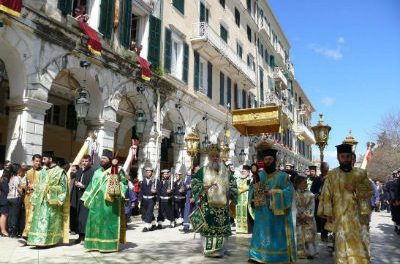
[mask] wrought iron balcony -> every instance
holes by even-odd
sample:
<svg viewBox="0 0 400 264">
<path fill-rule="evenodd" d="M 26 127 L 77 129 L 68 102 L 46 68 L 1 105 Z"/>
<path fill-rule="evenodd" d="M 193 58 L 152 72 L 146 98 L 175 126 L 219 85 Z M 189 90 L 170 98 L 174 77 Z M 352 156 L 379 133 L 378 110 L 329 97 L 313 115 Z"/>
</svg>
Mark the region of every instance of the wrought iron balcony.
<svg viewBox="0 0 400 264">
<path fill-rule="evenodd" d="M 223 57 L 225 62 L 229 68 L 229 64 L 233 66 L 239 73 L 239 77 L 241 77 L 252 86 L 256 85 L 255 79 L 255 73 L 225 41 L 205 22 L 199 22 L 193 24 L 193 32 L 191 40 L 193 49 L 197 50 L 210 59 L 213 64 L 212 59 L 217 57 L 219 62 L 221 61 L 219 55 Z"/>
<path fill-rule="evenodd" d="M 283 89 L 287 88 L 287 80 L 284 74 L 283 75 L 283 70 L 285 70 L 286 69 L 281 69 L 281 67 L 275 67 L 273 71 L 272 75 L 276 82 L 278 82 L 284 85 L 284 87 L 280 86 L 281 89 Z"/>
</svg>

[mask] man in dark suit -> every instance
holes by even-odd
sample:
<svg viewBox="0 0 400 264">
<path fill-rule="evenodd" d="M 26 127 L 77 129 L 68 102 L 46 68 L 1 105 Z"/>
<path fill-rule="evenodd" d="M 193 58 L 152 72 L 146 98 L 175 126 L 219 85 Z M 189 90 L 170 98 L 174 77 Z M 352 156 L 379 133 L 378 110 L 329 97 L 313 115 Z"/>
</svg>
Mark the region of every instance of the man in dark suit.
<svg viewBox="0 0 400 264">
<path fill-rule="evenodd" d="M 83 243 L 85 236 L 86 223 L 88 217 L 89 209 L 84 206 L 81 198 L 86 189 L 89 185 L 92 179 L 95 170 L 91 165 L 91 159 L 90 155 L 84 155 L 81 161 L 82 167 L 78 170 L 76 174 L 74 183 L 71 190 L 71 207 L 76 210 L 77 218 L 77 230 L 79 234 L 79 238 L 74 243 Z"/>
</svg>

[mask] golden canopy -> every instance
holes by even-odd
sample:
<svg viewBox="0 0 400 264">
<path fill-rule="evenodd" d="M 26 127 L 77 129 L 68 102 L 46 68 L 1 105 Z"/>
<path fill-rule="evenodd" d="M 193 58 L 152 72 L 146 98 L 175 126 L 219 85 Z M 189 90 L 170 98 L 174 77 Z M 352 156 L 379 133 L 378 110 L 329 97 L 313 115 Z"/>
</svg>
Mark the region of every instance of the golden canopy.
<svg viewBox="0 0 400 264">
<path fill-rule="evenodd" d="M 242 134 L 247 136 L 260 134 L 263 133 L 272 133 L 279 132 L 280 126 L 281 114 L 281 110 L 279 106 L 267 106 L 269 107 L 252 108 L 232 110 L 233 122 L 233 126 Z"/>
</svg>

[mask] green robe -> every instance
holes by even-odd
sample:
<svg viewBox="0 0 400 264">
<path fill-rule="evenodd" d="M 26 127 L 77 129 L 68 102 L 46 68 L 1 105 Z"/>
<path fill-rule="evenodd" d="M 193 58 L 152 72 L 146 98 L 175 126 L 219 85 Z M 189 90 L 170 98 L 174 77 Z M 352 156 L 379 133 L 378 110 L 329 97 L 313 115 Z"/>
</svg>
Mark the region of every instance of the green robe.
<svg viewBox="0 0 400 264">
<path fill-rule="evenodd" d="M 249 205 L 248 200 L 248 194 L 249 186 L 247 183 L 247 178 L 245 179 L 239 178 L 241 179 L 237 179 L 237 185 L 239 189 L 238 194 L 238 201 L 236 205 L 236 219 L 235 217 L 236 225 L 236 232 L 239 233 L 245 233 L 245 234 L 249 233 L 250 228 L 249 224 L 250 222 L 250 218 L 254 218 L 254 214 L 253 210 Z"/>
<path fill-rule="evenodd" d="M 39 176 L 38 182 L 32 195 L 31 202 L 34 207 L 31 225 L 28 235 L 28 240 L 26 244 L 36 246 L 50 246 L 59 243 L 62 239 L 63 205 L 68 193 L 68 188 L 67 177 L 63 169 L 58 166 L 55 166 L 48 169 L 43 169 Z"/>
<path fill-rule="evenodd" d="M 211 207 L 209 204 L 209 198 L 204 191 L 204 175 L 205 167 L 203 167 L 192 177 L 192 185 L 193 197 L 196 201 L 201 200 L 197 203 L 203 211 L 207 226 L 201 229 L 200 233 L 205 239 L 205 243 L 204 254 L 211 254 L 223 249 L 224 237 L 231 236 L 231 226 L 228 206 L 220 208 Z M 237 197 L 238 193 L 236 181 L 233 175 L 229 175 L 227 190 L 229 193 L 230 200 L 236 204 L 237 202 Z"/>
<path fill-rule="evenodd" d="M 81 199 L 86 207 L 89 208 L 89 213 L 86 225 L 86 230 L 84 244 L 85 250 L 97 250 L 103 252 L 109 252 L 118 251 L 119 245 L 121 238 L 121 219 L 124 215 L 120 213 L 123 208 L 124 199 L 128 186 L 127 180 L 122 168 L 119 173 L 120 178 L 121 196 L 119 197 L 114 197 L 112 202 L 106 201 L 106 192 L 110 170 L 105 170 L 100 166 L 95 172 L 91 182 L 87 188 Z"/>
</svg>

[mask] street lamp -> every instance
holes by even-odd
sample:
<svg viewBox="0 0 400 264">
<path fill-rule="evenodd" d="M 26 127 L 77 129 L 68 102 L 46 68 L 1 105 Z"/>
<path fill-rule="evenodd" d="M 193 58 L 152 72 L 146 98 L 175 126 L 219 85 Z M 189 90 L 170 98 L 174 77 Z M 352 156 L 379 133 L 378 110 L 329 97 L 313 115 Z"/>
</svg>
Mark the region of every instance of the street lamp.
<svg viewBox="0 0 400 264">
<path fill-rule="evenodd" d="M 183 138 L 185 134 L 185 132 L 183 130 L 183 126 L 179 125 L 177 125 L 176 128 L 176 130 L 174 134 L 175 134 L 175 143 L 178 145 L 182 145 L 183 143 Z"/>
<path fill-rule="evenodd" d="M 137 109 L 136 113 L 136 117 L 135 121 L 136 125 L 135 126 L 136 130 L 136 134 L 139 136 L 143 135 L 145 129 L 145 125 L 147 120 L 146 120 L 144 111 L 141 109 Z"/>
<path fill-rule="evenodd" d="M 203 151 L 207 151 L 208 147 L 211 145 L 211 141 L 209 140 L 208 131 L 208 127 L 207 120 L 208 122 L 207 112 L 203 118 L 204 121 L 205 119 L 206 125 L 206 134 L 203 141 L 201 143 L 201 147 Z"/>
<path fill-rule="evenodd" d="M 320 161 L 322 167 L 322 165 L 324 156 L 323 153 L 324 149 L 328 142 L 329 134 L 331 128 L 329 125 L 325 124 L 323 118 L 323 114 L 319 114 L 320 118 L 317 124 L 317 125 L 312 127 L 312 130 L 314 134 L 316 142 L 315 144 L 319 147 L 320 153 Z"/>
<path fill-rule="evenodd" d="M 239 154 L 239 161 L 240 163 L 244 163 L 245 162 L 246 156 L 247 155 L 244 150 L 245 149 L 241 149 L 241 150 Z"/>
<path fill-rule="evenodd" d="M 348 135 L 347 135 L 345 139 L 342 143 L 344 144 L 348 144 L 352 145 L 352 152 L 355 153 L 357 144 L 358 144 L 358 141 L 356 141 L 352 134 L 352 130 L 350 130 Z"/>
<path fill-rule="evenodd" d="M 75 109 L 77 116 L 77 120 L 81 120 L 85 119 L 88 113 L 90 105 L 90 95 L 86 88 L 87 88 L 86 79 L 87 69 L 91 64 L 90 62 L 86 61 L 80 61 L 80 67 L 84 68 L 84 78 L 82 81 L 83 85 L 79 87 L 78 94 L 78 98 L 76 98 L 74 102 L 75 104 Z"/>
</svg>

